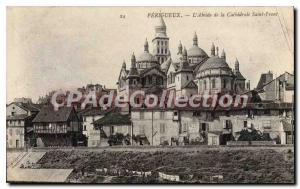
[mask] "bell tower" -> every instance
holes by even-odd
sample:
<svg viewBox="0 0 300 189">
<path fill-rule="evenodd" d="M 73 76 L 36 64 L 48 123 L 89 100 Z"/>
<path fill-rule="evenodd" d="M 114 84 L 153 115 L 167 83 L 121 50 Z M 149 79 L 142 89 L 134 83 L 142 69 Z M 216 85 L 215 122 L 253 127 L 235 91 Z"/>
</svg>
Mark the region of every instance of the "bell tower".
<svg viewBox="0 0 300 189">
<path fill-rule="evenodd" d="M 168 57 L 169 47 L 169 39 L 166 32 L 166 25 L 162 16 L 159 19 L 159 22 L 157 26 L 155 26 L 155 36 L 153 40 L 152 39 L 153 47 L 153 54 L 156 58 L 159 64 L 161 64 L 165 61 L 166 61 Z"/>
</svg>

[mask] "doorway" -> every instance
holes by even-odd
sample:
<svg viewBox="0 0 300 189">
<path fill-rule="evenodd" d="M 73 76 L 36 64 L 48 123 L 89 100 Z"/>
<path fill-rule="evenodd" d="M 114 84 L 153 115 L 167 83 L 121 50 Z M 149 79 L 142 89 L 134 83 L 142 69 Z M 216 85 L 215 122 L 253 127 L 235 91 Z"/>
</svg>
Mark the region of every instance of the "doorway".
<svg viewBox="0 0 300 189">
<path fill-rule="evenodd" d="M 19 140 L 16 140 L 16 148 L 20 148 L 19 147 L 20 143 L 19 145 Z"/>
</svg>

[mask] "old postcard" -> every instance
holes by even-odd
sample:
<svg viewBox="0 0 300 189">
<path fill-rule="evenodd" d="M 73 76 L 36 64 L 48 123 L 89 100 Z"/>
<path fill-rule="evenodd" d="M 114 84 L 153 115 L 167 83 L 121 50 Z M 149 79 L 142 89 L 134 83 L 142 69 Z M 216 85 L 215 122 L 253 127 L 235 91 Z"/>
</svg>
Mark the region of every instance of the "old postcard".
<svg viewBox="0 0 300 189">
<path fill-rule="evenodd" d="M 250 184 L 280 183 L 295 184 L 295 151 L 294 56 L 294 7 L 11 7 L 7 9 L 7 86 L 6 119 L 7 183 L 119 183 L 132 184 L 136 183 L 207 184 L 213 183 Z"/>
</svg>

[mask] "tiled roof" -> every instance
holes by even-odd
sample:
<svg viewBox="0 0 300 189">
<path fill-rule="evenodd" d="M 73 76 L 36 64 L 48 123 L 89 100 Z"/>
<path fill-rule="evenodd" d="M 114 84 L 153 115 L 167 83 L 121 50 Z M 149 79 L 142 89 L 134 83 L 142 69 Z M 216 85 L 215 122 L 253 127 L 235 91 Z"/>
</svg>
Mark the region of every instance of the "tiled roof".
<svg viewBox="0 0 300 189">
<path fill-rule="evenodd" d="M 130 115 L 128 114 L 124 114 L 124 115 L 117 111 L 112 111 L 105 115 L 104 117 L 97 120 L 92 124 L 96 125 L 101 126 L 103 125 L 105 126 L 114 125 L 130 125 L 131 123 Z"/>
<path fill-rule="evenodd" d="M 21 108 L 31 112 L 38 112 L 42 106 L 41 104 L 25 103 L 14 102 L 10 104 L 14 104 L 20 107 Z"/>
<path fill-rule="evenodd" d="M 187 88 L 197 88 L 197 87 L 196 83 L 192 80 L 187 82 L 182 86 L 182 89 Z"/>
<path fill-rule="evenodd" d="M 237 79 L 240 80 L 246 80 L 244 76 L 239 72 L 241 71 L 239 71 L 235 73 Z"/>
<path fill-rule="evenodd" d="M 60 107 L 56 112 L 53 106 L 46 106 L 44 107 L 43 107 L 33 120 L 32 122 L 65 122 L 68 120 L 73 109 L 72 107 Z"/>
<path fill-rule="evenodd" d="M 6 116 L 6 120 L 23 120 L 32 116 L 28 116 L 27 114 L 21 114 L 17 115 L 11 116 L 12 115 Z"/>
<path fill-rule="evenodd" d="M 110 110 L 104 110 L 98 107 L 96 108 L 91 107 L 93 108 L 86 109 L 78 113 L 79 114 L 83 116 L 92 116 L 99 115 L 103 115 L 109 111 Z"/>
</svg>

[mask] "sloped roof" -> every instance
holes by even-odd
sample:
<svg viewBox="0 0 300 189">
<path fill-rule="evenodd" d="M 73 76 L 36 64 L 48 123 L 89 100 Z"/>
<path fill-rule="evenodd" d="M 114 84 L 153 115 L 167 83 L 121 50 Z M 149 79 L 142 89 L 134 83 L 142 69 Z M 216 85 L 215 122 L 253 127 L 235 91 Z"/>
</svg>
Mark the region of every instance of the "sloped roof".
<svg viewBox="0 0 300 189">
<path fill-rule="evenodd" d="M 101 126 L 118 125 L 130 125 L 131 123 L 130 115 L 128 114 L 124 114 L 124 115 L 119 112 L 113 111 L 108 113 L 104 116 L 104 117 L 97 120 L 93 122 L 94 125 Z"/>
<path fill-rule="evenodd" d="M 258 84 L 256 89 L 258 90 L 260 89 L 264 89 L 262 88 L 269 84 L 276 80 L 279 80 L 280 82 L 280 78 L 285 74 L 287 74 L 294 77 L 294 75 L 289 73 L 290 72 L 284 72 L 284 73 L 275 78 L 270 81 L 263 83 L 262 78 L 260 78 L 260 80 Z M 294 90 L 294 83 L 287 83 L 286 86 L 286 90 Z M 264 75 L 268 75 L 266 74 L 261 74 Z"/>
<path fill-rule="evenodd" d="M 53 106 L 46 106 L 44 107 L 43 107 L 33 120 L 32 122 L 66 122 L 70 116 L 71 113 L 73 109 L 72 107 L 60 107 L 56 112 Z"/>
<path fill-rule="evenodd" d="M 32 117 L 26 114 L 20 114 L 18 115 L 10 116 L 12 115 L 6 116 L 6 120 L 23 120 L 27 118 Z"/>
<path fill-rule="evenodd" d="M 187 82 L 182 86 L 182 89 L 187 88 L 197 88 L 197 87 L 196 83 L 192 80 Z"/>
<path fill-rule="evenodd" d="M 99 115 L 103 115 L 109 110 L 104 110 L 98 107 L 93 108 L 92 106 L 91 108 L 87 109 L 84 110 L 79 113 L 80 115 L 85 116 L 94 116 Z"/>
<path fill-rule="evenodd" d="M 130 77 L 139 77 L 139 74 L 137 69 L 135 68 L 130 68 L 130 70 L 127 76 L 127 78 Z"/>
<path fill-rule="evenodd" d="M 273 75 L 270 71 L 269 73 L 265 73 L 261 74 L 260 79 L 257 85 L 256 89 L 258 90 L 263 89 L 264 86 L 268 83 L 272 81 L 273 81 Z"/>
<path fill-rule="evenodd" d="M 171 66 L 172 60 L 170 56 L 166 61 L 161 64 L 161 69 L 165 71 L 166 72 L 169 68 L 170 64 Z"/>
<path fill-rule="evenodd" d="M 244 76 L 239 72 L 241 71 L 237 71 L 235 74 L 237 79 L 240 80 L 246 80 Z"/>
<path fill-rule="evenodd" d="M 13 102 L 8 105 L 13 104 L 14 104 L 23 109 L 27 111 L 34 112 L 38 112 L 41 108 L 43 105 L 39 104 L 27 103 L 15 102 Z"/>
<path fill-rule="evenodd" d="M 166 77 L 165 71 L 164 73 L 160 68 L 160 66 L 154 66 L 149 68 L 148 68 L 140 71 L 140 76 L 142 76 L 149 72 L 150 71 L 154 69 L 155 69 L 159 72 L 165 77 Z"/>
</svg>

